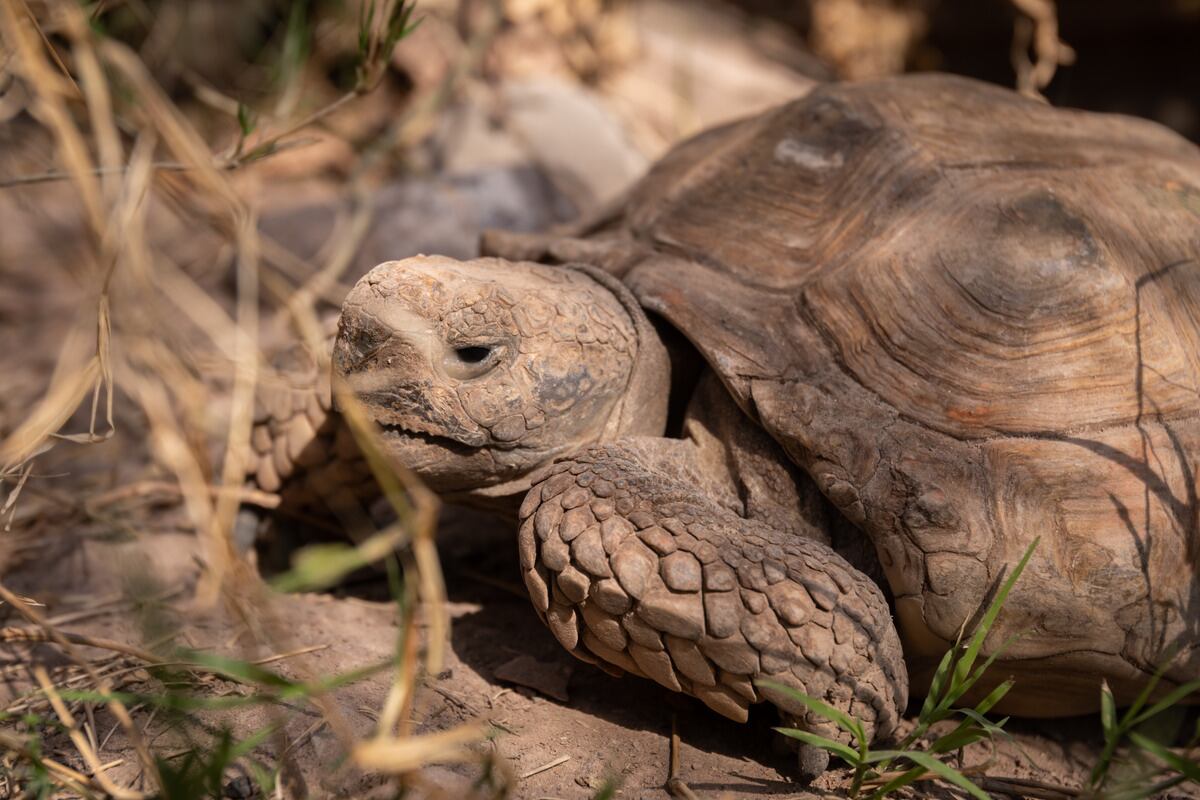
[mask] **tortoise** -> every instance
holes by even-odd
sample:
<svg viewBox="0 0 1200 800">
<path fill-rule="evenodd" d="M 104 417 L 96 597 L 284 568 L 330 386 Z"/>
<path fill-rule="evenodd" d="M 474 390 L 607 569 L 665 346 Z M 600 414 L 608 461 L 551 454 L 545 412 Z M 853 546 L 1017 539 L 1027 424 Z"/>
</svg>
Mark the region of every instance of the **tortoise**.
<svg viewBox="0 0 1200 800">
<path fill-rule="evenodd" d="M 983 648 L 1000 657 L 976 691 L 981 695 L 1009 675 L 1016 681 L 997 711 L 1034 717 L 1076 715 L 1098 709 L 1102 679 L 1126 702 L 1161 671 L 1163 691 L 1200 673 L 1200 152 L 1188 141 L 1148 120 L 1060 109 L 967 78 L 926 74 L 821 86 L 790 104 L 705 132 L 673 148 L 616 206 L 570 229 L 548 234 L 488 233 L 478 261 L 423 256 L 377 265 L 344 300 L 332 356 L 333 369 L 380 427 L 386 448 L 441 494 L 516 513 L 522 575 L 537 614 L 572 655 L 613 672 L 645 676 L 740 721 L 754 702 L 769 701 L 794 725 L 839 738 L 829 722 L 760 678 L 796 688 L 858 718 L 873 739 L 893 733 L 910 694 L 927 690 L 934 667 L 1036 537 L 1041 540 Z M 340 496 L 370 491 L 351 439 L 326 412 L 327 401 L 278 403 L 255 431 L 257 482 L 269 491 L 290 485 Z"/>
</svg>

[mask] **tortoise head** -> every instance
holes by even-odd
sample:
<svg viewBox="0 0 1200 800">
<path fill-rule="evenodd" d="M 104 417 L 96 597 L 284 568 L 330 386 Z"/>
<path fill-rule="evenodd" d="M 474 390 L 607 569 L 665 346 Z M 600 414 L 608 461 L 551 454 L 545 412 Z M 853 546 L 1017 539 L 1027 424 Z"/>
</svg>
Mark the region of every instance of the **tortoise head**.
<svg viewBox="0 0 1200 800">
<path fill-rule="evenodd" d="M 670 370 L 663 347 L 636 301 L 618 281 L 587 267 L 556 267 L 495 259 L 461 262 L 442 257 L 420 256 L 378 265 L 358 282 L 344 302 L 333 357 L 334 378 L 355 394 L 381 429 L 390 452 L 439 491 L 460 492 L 513 484 L 512 491 L 521 491 L 524 477 L 560 455 L 600 441 L 630 434 L 662 435 Z"/>
</svg>

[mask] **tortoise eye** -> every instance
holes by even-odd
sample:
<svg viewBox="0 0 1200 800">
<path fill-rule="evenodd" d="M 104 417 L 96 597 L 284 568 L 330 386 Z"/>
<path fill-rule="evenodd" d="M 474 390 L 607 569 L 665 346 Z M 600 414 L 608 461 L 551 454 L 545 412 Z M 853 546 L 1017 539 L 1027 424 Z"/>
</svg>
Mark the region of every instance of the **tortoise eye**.
<svg viewBox="0 0 1200 800">
<path fill-rule="evenodd" d="M 492 348 L 485 346 L 469 346 L 454 349 L 455 356 L 464 364 L 479 364 L 485 361 L 492 354 Z"/>
<path fill-rule="evenodd" d="M 499 364 L 503 348 L 498 345 L 468 345 L 451 348 L 447 351 L 443 361 L 443 366 L 450 377 L 460 380 L 467 380 L 482 376 Z"/>
</svg>

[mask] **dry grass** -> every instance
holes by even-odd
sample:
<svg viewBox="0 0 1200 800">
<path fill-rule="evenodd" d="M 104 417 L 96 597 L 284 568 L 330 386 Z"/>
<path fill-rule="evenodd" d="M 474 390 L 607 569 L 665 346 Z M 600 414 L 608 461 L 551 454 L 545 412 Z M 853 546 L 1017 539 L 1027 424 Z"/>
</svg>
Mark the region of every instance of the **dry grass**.
<svg viewBox="0 0 1200 800">
<path fill-rule="evenodd" d="M 54 448 L 92 446 L 119 436 L 117 407 L 144 422 L 150 454 L 171 479 L 124 487 L 87 503 L 88 514 L 144 491 L 179 499 L 189 528 L 203 542 L 201 574 L 190 607 L 223 613 L 236 622 L 239 658 L 213 663 L 197 656 L 176 660 L 195 681 L 206 674 L 255 686 L 272 722 L 266 736 L 279 737 L 286 709 L 276 701 L 299 697 L 316 707 L 355 769 L 402 776 L 432 761 L 480 758 L 469 746 L 487 733 L 478 723 L 429 736 L 413 736 L 409 710 L 420 675 L 440 672 L 446 631 L 442 578 L 432 538 L 438 503 L 417 480 L 373 445 L 373 427 L 350 397 L 338 396 L 399 520 L 356 547 L 359 563 L 379 563 L 398 555 L 403 574 L 402 616 L 390 691 L 373 736 L 357 741 L 337 706 L 325 697 L 330 678 L 313 673 L 305 664 L 309 652 L 273 619 L 273 593 L 234 545 L 233 530 L 239 504 L 247 499 L 270 506 L 277 498 L 242 490 L 257 386 L 277 379 L 258 341 L 264 296 L 274 303 L 274 314 L 324 359 L 317 304 L 332 295 L 368 220 L 369 209 L 340 231 L 325 265 L 302 265 L 257 230 L 255 209 L 232 179 L 234 173 L 295 144 L 297 134 L 348 106 L 377 84 L 394 45 L 411 27 L 411 5 L 393 0 L 365 3 L 359 33 L 360 59 L 354 88 L 326 105 L 255 137 L 247 115 L 238 111 L 243 135 L 224 151 L 212 148 L 127 45 L 98 34 L 87 16 L 103 9 L 60 0 L 32 8 L 23 0 L 0 0 L 1 63 L 28 91 L 30 112 L 53 142 L 59 169 L 7 182 L 8 187 L 58 180 L 69 181 L 87 232 L 86 260 L 71 269 L 85 299 L 40 400 L 0 444 L 0 478 L 8 489 L 2 508 L 10 526 L 31 483 L 53 481 L 38 477 L 36 466 Z M 22 789 L 13 781 L 26 780 L 28 791 L 122 798 L 181 795 L 164 770 L 168 755 L 151 749 L 133 716 L 154 702 L 122 694 L 123 679 L 147 666 L 172 666 L 157 648 L 64 633 L 31 602 L 0 584 L 0 599 L 26 623 L 0 629 L 0 641 L 54 644 L 70 661 L 56 681 L 42 666 L 31 667 L 37 685 L 7 713 L 45 709 L 48 716 L 27 717 L 24 734 L 3 732 L 7 796 Z M 148 235 L 148 218 L 153 206 L 218 235 L 234 255 L 235 302 L 230 310 Z M 101 759 L 92 711 L 102 705 L 122 729 L 142 770 L 142 788 L 114 783 Z M 65 733 L 87 770 L 74 769 L 41 750 L 39 725 Z M 286 761 L 296 742 L 278 741 L 277 792 L 302 795 Z M 285 653 L 296 677 L 282 685 L 260 665 L 283 658 L 262 653 Z M 111 651 L 108 659 L 86 656 L 80 647 Z M 88 424 L 83 432 L 63 432 L 83 415 Z M 429 628 L 424 640 L 416 634 L 418 615 Z"/>
<path fill-rule="evenodd" d="M 1011 57 L 1017 79 L 1016 88 L 1024 94 L 1037 97 L 1051 82 L 1059 66 L 1069 65 L 1075 62 L 1075 51 L 1060 39 L 1057 7 L 1054 0 L 1010 0 L 1020 14 L 1015 21 Z"/>
</svg>

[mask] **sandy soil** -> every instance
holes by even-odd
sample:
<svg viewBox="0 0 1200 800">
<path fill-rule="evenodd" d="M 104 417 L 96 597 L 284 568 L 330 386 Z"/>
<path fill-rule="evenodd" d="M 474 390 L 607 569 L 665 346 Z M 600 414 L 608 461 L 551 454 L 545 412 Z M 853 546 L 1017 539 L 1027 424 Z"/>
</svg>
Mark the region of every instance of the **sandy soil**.
<svg viewBox="0 0 1200 800">
<path fill-rule="evenodd" d="M 814 797 L 842 793 L 849 776 L 836 767 L 807 791 L 792 781 L 792 758 L 770 730 L 774 713 L 760 705 L 745 726 L 714 716 L 698 702 L 635 678 L 616 679 L 569 657 L 536 618 L 517 580 L 518 564 L 511 533 L 486 515 L 450 508 L 438 538 L 449 592 L 450 638 L 444 672 L 429 679 L 417 695 L 412 717 L 418 734 L 443 730 L 465 721 L 486 720 L 497 732 L 486 746 L 515 798 L 590 798 L 609 780 L 616 782 L 619 797 L 665 799 L 671 725 L 676 724 L 681 743 L 679 775 L 699 797 Z M 84 525 L 41 546 L 35 560 L 5 578 L 10 589 L 37 599 L 47 617 L 92 614 L 60 626 L 67 632 L 136 643 L 145 641 L 154 625 L 170 619 L 183 624 L 182 643 L 243 658 L 269 657 L 229 637 L 237 628 L 227 616 L 189 604 L 198 571 L 196 538 L 173 530 L 174 511 L 158 511 L 151 530 L 133 536 Z M 264 616 L 283 636 L 275 640 L 286 651 L 319 648 L 272 664 L 285 677 L 335 675 L 388 659 L 397 638 L 396 611 L 381 575 L 366 575 L 332 594 L 274 595 Z M 994 755 L 979 747 L 967 751 L 965 765 L 988 763 L 987 775 L 1032 779 L 1062 786 L 1078 786 L 1098 753 L 1098 719 L 1013 724 L 1013 740 L 998 742 Z M 311 793 L 359 794 L 371 788 L 371 777 L 338 768 L 338 741 L 328 725 L 309 730 L 322 719 L 311 707 L 283 711 L 290 754 Z M 348 729 L 357 736 L 369 734 L 391 679 L 382 672 L 331 694 Z M 465 795 L 481 775 L 478 764 L 430 767 L 422 777 L 425 786 Z M 143 710 L 136 715 L 150 740 L 167 752 L 188 747 L 165 714 L 157 718 Z M 5 674 L 21 673 L 14 666 L 65 664 L 57 647 L 3 650 Z M 100 752 L 105 759 L 125 759 L 112 775 L 137 786 L 140 778 L 126 740 L 117 732 Z M 262 708 L 205 716 L 212 725 L 229 724 L 237 735 L 246 736 L 267 721 Z M 239 686 L 214 679 L 202 682 L 204 691 L 216 697 L 239 691 Z M 157 685 L 134 671 L 126 690 L 152 691 Z M 132 595 L 167 599 L 134 610 L 124 599 Z M 114 725 L 106 711 L 95 710 L 95 725 L 101 736 Z M 7 686 L 5 704 L 28 686 L 18 674 Z M 278 758 L 278 745 L 266 744 L 258 753 L 264 759 Z M 68 742 L 51 739 L 69 762 L 72 752 Z M 83 651 L 97 660 L 112 654 L 86 647 Z"/>
</svg>

